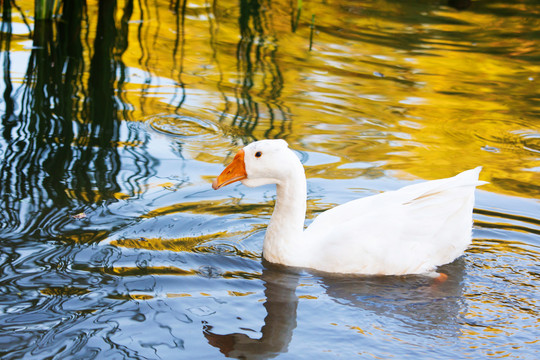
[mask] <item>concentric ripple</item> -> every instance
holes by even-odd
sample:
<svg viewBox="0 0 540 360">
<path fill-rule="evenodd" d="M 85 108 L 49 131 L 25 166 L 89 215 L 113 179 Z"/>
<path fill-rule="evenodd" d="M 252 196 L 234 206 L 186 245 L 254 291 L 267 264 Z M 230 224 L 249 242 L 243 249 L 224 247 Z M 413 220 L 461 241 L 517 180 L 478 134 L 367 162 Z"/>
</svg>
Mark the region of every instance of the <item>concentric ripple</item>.
<svg viewBox="0 0 540 360">
<path fill-rule="evenodd" d="M 185 138 L 199 137 L 203 137 L 206 139 L 218 137 L 219 128 L 215 124 L 208 120 L 203 119 L 190 116 L 171 114 L 161 114 L 150 117 L 146 122 L 153 130 L 166 135 Z"/>
</svg>

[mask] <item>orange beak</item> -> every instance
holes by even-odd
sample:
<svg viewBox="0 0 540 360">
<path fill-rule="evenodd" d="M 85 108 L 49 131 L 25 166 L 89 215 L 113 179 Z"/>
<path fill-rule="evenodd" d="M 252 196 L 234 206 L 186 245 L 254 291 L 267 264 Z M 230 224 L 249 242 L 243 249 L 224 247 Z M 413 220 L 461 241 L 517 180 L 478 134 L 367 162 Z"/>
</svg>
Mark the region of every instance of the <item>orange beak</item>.
<svg viewBox="0 0 540 360">
<path fill-rule="evenodd" d="M 244 158 L 245 154 L 242 148 L 235 156 L 233 160 L 213 182 L 211 187 L 215 190 L 232 183 L 247 178 L 247 174 L 245 168 Z"/>
</svg>

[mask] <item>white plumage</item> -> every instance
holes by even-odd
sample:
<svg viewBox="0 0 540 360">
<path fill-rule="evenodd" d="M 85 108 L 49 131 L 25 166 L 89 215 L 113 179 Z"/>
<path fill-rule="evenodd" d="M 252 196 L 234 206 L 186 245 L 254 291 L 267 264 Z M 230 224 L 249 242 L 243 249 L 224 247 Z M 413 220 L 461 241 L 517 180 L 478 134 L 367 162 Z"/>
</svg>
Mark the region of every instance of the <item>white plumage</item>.
<svg viewBox="0 0 540 360">
<path fill-rule="evenodd" d="M 475 187 L 485 183 L 478 180 L 481 167 L 463 172 L 451 178 L 429 181 L 348 202 L 319 214 L 304 232 L 306 205 L 306 180 L 303 167 L 298 158 L 284 140 L 261 140 L 253 143 L 240 150 L 233 161 L 213 183 L 214 190 L 238 180 L 250 187 L 276 183 L 277 198 L 276 205 L 266 232 L 263 247 L 263 256 L 268 261 L 285 265 L 310 268 L 328 272 L 341 273 L 393 275 L 412 274 L 432 274 L 438 266 L 451 262 L 462 254 L 471 242 L 472 220 Z"/>
</svg>

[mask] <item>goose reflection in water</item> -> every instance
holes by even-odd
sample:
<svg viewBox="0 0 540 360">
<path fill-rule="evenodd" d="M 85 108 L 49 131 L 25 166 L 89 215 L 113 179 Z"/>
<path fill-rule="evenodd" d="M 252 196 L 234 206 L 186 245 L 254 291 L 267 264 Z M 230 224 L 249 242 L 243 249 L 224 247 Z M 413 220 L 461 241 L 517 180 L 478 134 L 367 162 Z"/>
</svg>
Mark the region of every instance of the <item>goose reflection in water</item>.
<svg viewBox="0 0 540 360">
<path fill-rule="evenodd" d="M 404 324 L 411 334 L 449 338 L 457 338 L 460 334 L 460 314 L 462 310 L 462 282 L 464 271 L 464 262 L 459 259 L 454 262 L 439 269 L 443 272 L 450 274 L 449 279 L 442 283 L 423 276 L 354 276 L 334 275 L 312 272 L 310 275 L 316 278 L 330 298 L 339 305 L 349 306 L 359 311 L 394 319 Z M 260 332 L 262 336 L 258 338 L 253 338 L 243 333 L 218 334 L 210 322 L 204 322 L 203 333 L 209 344 L 219 349 L 221 353 L 230 358 L 249 359 L 264 359 L 273 358 L 288 351 L 297 322 L 297 310 L 300 298 L 296 294 L 296 290 L 303 278 L 302 271 L 265 262 L 261 279 L 264 283 L 266 300 L 264 304 L 267 314 Z M 357 316 L 352 322 L 371 318 L 368 316 Z M 357 324 L 361 327 L 370 327 L 374 324 Z M 312 314 L 315 318 L 324 314 Z M 331 309 L 327 309 L 327 313 L 331 314 Z"/>
<path fill-rule="evenodd" d="M 271 358 L 281 353 L 286 353 L 288 346 L 292 339 L 293 331 L 296 327 L 296 314 L 298 303 L 298 299 L 295 292 L 300 277 L 299 273 L 278 268 L 274 264 L 264 269 L 261 278 L 264 283 L 266 300 L 264 304 L 267 314 L 261 331 L 262 335 L 260 339 L 253 339 L 244 333 L 222 334 L 213 333 L 211 324 L 205 324 L 203 332 L 210 345 L 217 347 L 226 357 L 241 358 Z"/>
</svg>

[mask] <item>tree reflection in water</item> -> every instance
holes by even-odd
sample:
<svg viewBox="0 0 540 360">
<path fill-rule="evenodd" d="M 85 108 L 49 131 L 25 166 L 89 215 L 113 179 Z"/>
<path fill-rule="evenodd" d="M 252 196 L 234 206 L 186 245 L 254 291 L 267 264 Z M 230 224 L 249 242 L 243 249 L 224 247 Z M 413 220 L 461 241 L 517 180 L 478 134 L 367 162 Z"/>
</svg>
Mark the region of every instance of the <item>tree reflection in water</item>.
<svg viewBox="0 0 540 360">
<path fill-rule="evenodd" d="M 56 21 L 36 20 L 32 37 L 33 43 L 21 95 L 13 92 L 10 77 L 9 34 L 4 38 L 4 73 L 6 109 L 3 119 L 4 158 L 0 170 L 0 190 L 2 194 L 2 222 L 9 231 L 19 229 L 29 235 L 38 230 L 49 232 L 52 224 L 65 222 L 68 214 L 80 211 L 102 201 L 115 201 L 115 196 L 121 189 L 117 181 L 121 161 L 119 153 L 120 133 L 119 112 L 122 108 L 119 101 L 125 76 L 121 56 L 127 47 L 127 26 L 116 29 L 114 20 L 116 1 L 104 1 L 99 3 L 96 35 L 89 67 L 85 60 L 86 44 L 82 44 L 83 30 L 89 26 L 84 3 L 67 1 L 63 5 L 61 18 Z M 126 24 L 129 19 L 132 2 L 127 2 L 122 24 Z M 4 14 L 10 14 L 9 2 L 4 2 Z M 4 17 L 3 22 L 9 21 L 9 17 Z M 131 133 L 128 137 L 139 136 Z"/>
<path fill-rule="evenodd" d="M 262 99 L 268 113 L 268 127 L 265 133 L 265 138 L 283 137 L 289 132 L 292 124 L 288 110 L 285 105 L 281 103 L 280 97 L 283 86 L 283 80 L 279 66 L 276 59 L 277 46 L 278 39 L 272 29 L 272 21 L 267 10 L 263 12 L 262 8 L 272 8 L 271 0 L 241 0 L 240 7 L 239 25 L 241 37 L 236 50 L 237 62 L 238 85 L 236 89 L 237 112 L 234 116 L 232 124 L 245 130 L 247 134 L 251 134 L 259 123 L 260 117 L 264 111 L 260 108 L 261 104 L 253 99 L 253 88 L 258 78 L 262 75 L 260 87 L 261 89 L 257 96 Z M 275 122 L 280 122 L 279 127 Z"/>
</svg>

